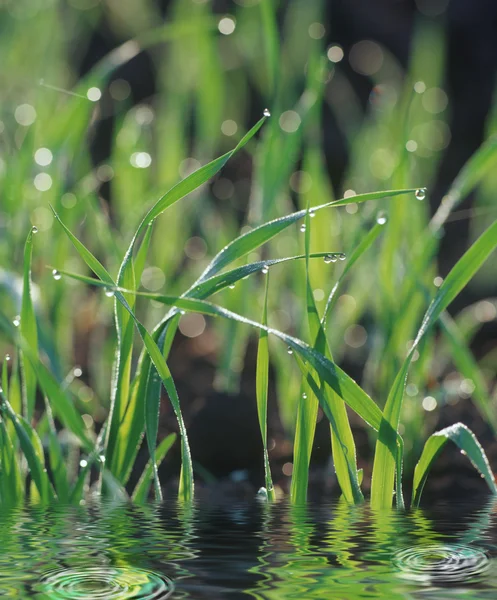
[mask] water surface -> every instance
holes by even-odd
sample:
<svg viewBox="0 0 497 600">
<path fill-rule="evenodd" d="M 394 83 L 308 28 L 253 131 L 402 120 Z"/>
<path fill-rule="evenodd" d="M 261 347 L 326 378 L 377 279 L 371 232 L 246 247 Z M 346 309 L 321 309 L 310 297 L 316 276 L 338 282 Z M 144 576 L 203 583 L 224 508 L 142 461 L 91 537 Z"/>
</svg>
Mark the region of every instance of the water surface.
<svg viewBox="0 0 497 600">
<path fill-rule="evenodd" d="M 281 599 L 452 598 L 497 599 L 497 525 L 495 500 L 482 506 L 444 505 L 430 511 L 421 510 L 404 513 L 374 513 L 366 506 L 350 508 L 339 503 L 292 507 L 284 502 L 271 506 L 256 500 L 246 503 L 224 504 L 197 504 L 189 508 L 172 503 L 139 506 L 105 503 L 74 507 L 60 506 L 3 509 L 0 518 L 0 597 L 53 599 L 72 598 L 142 599 L 185 598 L 199 599 L 232 598 Z"/>
</svg>

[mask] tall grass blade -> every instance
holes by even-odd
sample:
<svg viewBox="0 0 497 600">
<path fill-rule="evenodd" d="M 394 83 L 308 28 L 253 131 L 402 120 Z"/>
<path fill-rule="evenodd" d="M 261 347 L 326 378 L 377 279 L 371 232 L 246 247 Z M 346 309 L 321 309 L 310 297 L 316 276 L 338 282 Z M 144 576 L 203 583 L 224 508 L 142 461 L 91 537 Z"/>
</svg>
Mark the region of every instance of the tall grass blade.
<svg viewBox="0 0 497 600">
<path fill-rule="evenodd" d="M 263 445 L 265 478 L 265 485 L 267 492 L 269 502 L 275 501 L 275 493 L 271 475 L 267 442 L 267 412 L 268 390 L 269 357 L 268 334 L 266 329 L 260 329 L 259 336 L 256 369 L 256 398 L 259 423 Z M 269 282 L 269 273 L 266 278 L 262 324 L 267 327 L 267 309 Z"/>
<path fill-rule="evenodd" d="M 458 423 L 432 434 L 425 444 L 422 454 L 415 468 L 413 483 L 412 502 L 412 507 L 418 507 L 424 486 L 430 470 L 434 462 L 444 446 L 449 440 L 458 446 L 462 453 L 466 455 L 474 466 L 485 480 L 493 494 L 497 494 L 497 487 L 495 483 L 495 478 L 491 470 L 488 460 L 484 451 L 476 437 L 468 427 L 461 423 Z"/>
<path fill-rule="evenodd" d="M 38 339 L 36 318 L 33 305 L 31 286 L 31 265 L 33 238 L 34 232 L 32 229 L 27 236 L 24 251 L 23 288 L 21 312 L 20 332 L 26 343 L 34 354 L 38 354 Z M 23 393 L 24 413 L 28 421 L 31 422 L 34 412 L 36 389 L 36 375 L 35 370 L 31 364 L 26 358 L 22 349 L 20 353 L 21 361 L 21 369 L 23 385 Z"/>
<path fill-rule="evenodd" d="M 422 338 L 456 296 L 466 285 L 497 246 L 497 220 L 478 238 L 455 265 L 445 279 L 427 310 L 413 345 L 396 377 L 391 389 L 383 412 L 383 416 L 376 446 L 373 471 L 371 498 L 371 503 L 374 508 L 386 508 L 391 507 L 395 474 L 395 465 L 397 449 L 396 438 L 407 375 L 414 353 Z"/>
</svg>

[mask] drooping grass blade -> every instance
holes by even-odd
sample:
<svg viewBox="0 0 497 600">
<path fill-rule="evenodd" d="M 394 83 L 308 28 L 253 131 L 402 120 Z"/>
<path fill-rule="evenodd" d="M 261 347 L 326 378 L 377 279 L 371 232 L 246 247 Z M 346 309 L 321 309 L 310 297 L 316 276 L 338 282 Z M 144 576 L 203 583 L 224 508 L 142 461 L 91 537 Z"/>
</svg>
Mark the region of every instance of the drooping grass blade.
<svg viewBox="0 0 497 600">
<path fill-rule="evenodd" d="M 449 440 L 458 446 L 462 453 L 464 453 L 486 481 L 491 491 L 497 495 L 497 487 L 495 483 L 495 478 L 491 470 L 488 460 L 484 451 L 476 437 L 468 427 L 461 423 L 458 423 L 432 434 L 425 444 L 422 454 L 415 468 L 413 483 L 412 502 L 412 507 L 418 507 L 424 486 L 430 470 L 434 462 L 444 446 Z"/>
<path fill-rule="evenodd" d="M 154 467 L 150 459 L 149 460 L 132 494 L 132 500 L 137 503 L 143 504 L 147 501 L 152 479 L 154 478 Z M 156 449 L 156 465 L 155 469 L 158 468 L 170 449 L 173 445 L 177 437 L 175 433 L 170 434 L 160 442 Z"/>
</svg>

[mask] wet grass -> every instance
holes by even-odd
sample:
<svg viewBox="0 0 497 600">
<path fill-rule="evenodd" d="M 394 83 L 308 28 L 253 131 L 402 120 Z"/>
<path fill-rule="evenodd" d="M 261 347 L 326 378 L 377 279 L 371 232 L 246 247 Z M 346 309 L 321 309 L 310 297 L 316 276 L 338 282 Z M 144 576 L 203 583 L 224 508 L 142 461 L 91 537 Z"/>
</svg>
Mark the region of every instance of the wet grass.
<svg viewBox="0 0 497 600">
<path fill-rule="evenodd" d="M 275 500 L 267 418 L 269 365 L 273 364 L 281 419 L 293 447 L 292 502 L 305 503 L 317 416 L 329 420 L 334 467 L 343 498 L 353 505 L 365 499 L 351 423 L 363 422 L 371 429 L 372 465 L 371 503 L 374 508 L 403 507 L 402 474 L 414 477 L 412 504 L 417 505 L 432 464 L 448 439 L 465 453 L 493 491 L 497 491 L 485 452 L 469 429 L 460 423 L 434 433 L 434 414 L 451 400 L 443 375 L 450 368 L 485 421 L 496 432 L 491 357 L 484 357 L 485 369 L 470 352 L 471 337 L 488 317 L 474 317 L 493 305 L 490 298 L 451 317 L 446 310 L 467 285 L 483 286 L 482 275 L 496 272 L 489 259 L 497 244 L 497 224 L 488 211 L 472 218 L 471 241 L 442 281 L 436 257 L 442 234 L 465 197 L 477 188 L 476 202 L 488 205 L 497 157 L 493 120 L 489 118 L 489 138 L 460 171 L 432 218 L 427 200 L 447 138 L 448 109 L 424 100 L 425 90 L 440 90 L 441 66 L 423 59 L 427 45 L 422 26 L 415 37 L 411 69 L 403 78 L 388 55 L 372 83 L 383 88 L 362 123 L 354 113 L 355 95 L 320 39 L 309 35 L 309 26 L 320 20 L 320 3 L 310 3 L 303 17 L 290 8 L 280 36 L 271 2 L 265 2 L 218 21 L 204 4 L 177 3 L 167 27 L 133 26 L 133 5 L 127 2 L 126 43 L 101 60 L 85 77 L 77 80 L 67 64 L 67 42 L 62 37 L 62 20 L 79 15 L 75 7 L 64 18 L 57 4 L 39 11 L 43 64 L 35 51 L 28 61 L 22 51 L 35 24 L 31 16 L 20 26 L 11 14 L 12 35 L 0 42 L 10 48 L 7 72 L 11 72 L 2 119 L 0 235 L 0 343 L 6 357 L 2 364 L 0 497 L 7 504 L 24 500 L 81 502 L 89 492 L 144 502 L 152 486 L 156 500 L 163 497 L 158 467 L 175 441 L 173 434 L 159 440 L 161 391 L 165 389 L 175 415 L 182 454 L 178 496 L 188 503 L 194 496 L 194 475 L 182 405 L 168 364 L 174 339 L 192 314 L 201 316 L 199 336 L 206 326 L 220 340 L 216 387 L 236 391 L 249 335 L 259 336 L 254 398 L 259 418 L 268 500 Z M 153 48 L 158 57 L 158 89 L 153 105 L 132 107 L 111 77 L 144 48 Z M 339 117 L 351 159 L 343 186 L 329 179 L 322 138 L 324 105 Z M 92 165 L 86 138 L 111 107 L 116 124 L 111 154 L 104 164 Z M 247 90 L 256 88 L 270 107 L 252 124 Z M 128 484 L 143 439 L 150 459 L 133 491 Z M 113 193 L 110 209 L 99 196 L 100 185 L 109 182 Z M 75 362 L 82 343 L 87 345 L 83 374 Z M 356 366 L 362 377 L 357 383 L 340 364 Z M 250 180 L 232 174 L 249 166 Z M 87 36 L 79 23 L 69 21 L 76 34 Z"/>
</svg>

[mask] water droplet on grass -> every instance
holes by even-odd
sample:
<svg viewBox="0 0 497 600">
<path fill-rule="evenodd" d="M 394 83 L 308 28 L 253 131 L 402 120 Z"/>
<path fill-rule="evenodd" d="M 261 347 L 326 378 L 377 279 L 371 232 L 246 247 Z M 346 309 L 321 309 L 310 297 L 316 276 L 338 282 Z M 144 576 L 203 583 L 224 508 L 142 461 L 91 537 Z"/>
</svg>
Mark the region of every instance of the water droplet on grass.
<svg viewBox="0 0 497 600">
<path fill-rule="evenodd" d="M 314 218 L 315 216 L 315 212 L 311 210 L 310 212 L 309 210 L 309 216 L 310 218 Z"/>
<path fill-rule="evenodd" d="M 229 284 L 229 289 L 233 290 L 234 288 L 235 290 L 235 284 L 231 284 L 230 286 Z"/>
<path fill-rule="evenodd" d="M 336 254 L 327 254 L 324 258 L 324 262 L 327 264 L 337 262 L 338 259 Z"/>
<path fill-rule="evenodd" d="M 18 327 L 20 325 L 21 319 L 19 315 L 18 315 L 14 317 L 13 321 L 13 325 L 16 327 Z"/>
<path fill-rule="evenodd" d="M 416 190 L 415 195 L 416 199 L 420 201 L 423 201 L 426 197 L 426 188 L 420 188 Z"/>
<path fill-rule="evenodd" d="M 53 269 L 52 271 L 52 275 L 55 280 L 60 280 L 62 276 L 60 272 L 56 269 Z"/>
<path fill-rule="evenodd" d="M 34 234 L 38 233 L 38 228 L 36 226 L 32 226 L 31 231 Z"/>
<path fill-rule="evenodd" d="M 261 270 L 262 274 L 267 275 L 269 271 L 269 268 L 266 264 Z"/>
<path fill-rule="evenodd" d="M 268 110 L 270 109 L 265 108 L 263 112 L 263 116 L 266 117 L 270 117 L 271 115 L 270 111 Z"/>
<path fill-rule="evenodd" d="M 104 288 L 104 290 L 105 296 L 110 298 L 114 296 L 114 290 L 106 288 Z"/>
<path fill-rule="evenodd" d="M 76 367 L 74 367 L 73 372 L 74 377 L 78 378 L 82 376 L 82 369 L 78 366 Z"/>
<path fill-rule="evenodd" d="M 346 260 L 346 255 L 343 253 L 338 253 L 337 255 L 339 260 L 342 261 Z"/>
<path fill-rule="evenodd" d="M 293 353 L 293 351 L 291 347 L 289 346 L 288 345 L 287 352 L 290 355 L 294 354 Z"/>
<path fill-rule="evenodd" d="M 303 393 L 302 395 L 302 399 L 306 400 L 308 397 L 306 393 Z"/>
<path fill-rule="evenodd" d="M 5 357 L 5 361 L 7 362 L 11 360 L 11 358 L 10 354 L 6 354 Z"/>
<path fill-rule="evenodd" d="M 388 219 L 387 213 L 384 210 L 377 214 L 376 221 L 379 225 L 383 225 L 387 223 Z"/>
<path fill-rule="evenodd" d="M 306 230 L 306 225 L 304 224 L 303 223 L 300 227 L 300 232 L 304 233 Z"/>
</svg>

